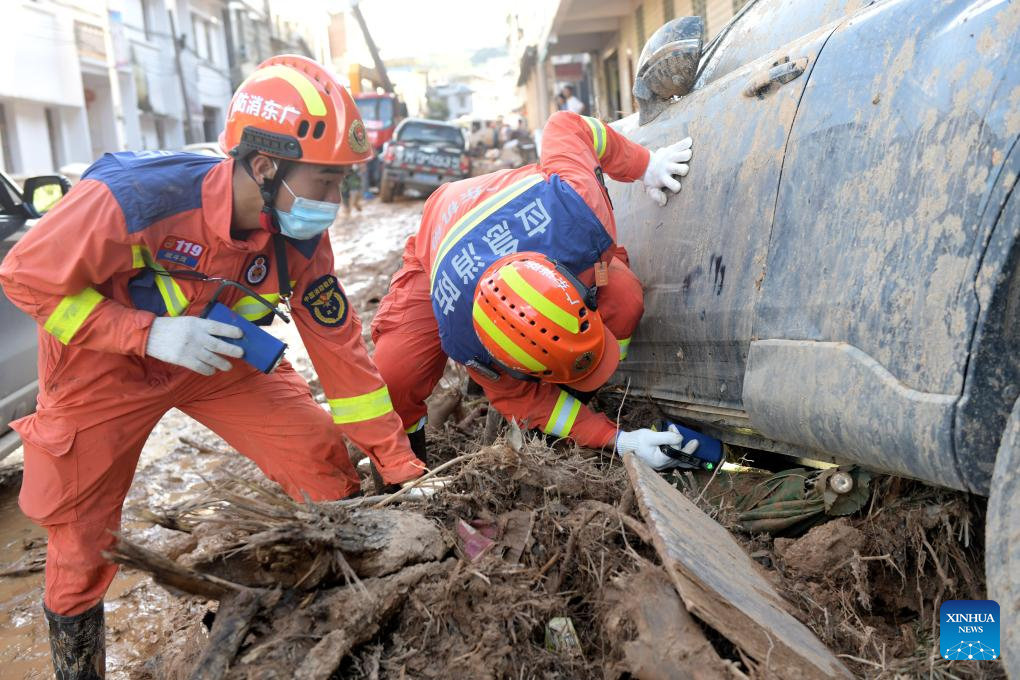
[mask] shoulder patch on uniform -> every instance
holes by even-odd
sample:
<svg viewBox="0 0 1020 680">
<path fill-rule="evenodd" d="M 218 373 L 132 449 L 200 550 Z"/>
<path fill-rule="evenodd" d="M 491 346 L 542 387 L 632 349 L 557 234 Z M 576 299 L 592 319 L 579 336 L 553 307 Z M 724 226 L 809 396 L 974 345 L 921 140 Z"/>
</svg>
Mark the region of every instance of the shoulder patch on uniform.
<svg viewBox="0 0 1020 680">
<path fill-rule="evenodd" d="M 308 310 L 315 321 L 321 325 L 329 327 L 341 326 L 345 321 L 348 315 L 348 301 L 335 276 L 331 275 L 325 275 L 311 282 L 306 289 L 301 298 L 302 303 Z"/>
<path fill-rule="evenodd" d="M 245 279 L 248 284 L 255 286 L 263 282 L 267 277 L 269 270 L 269 260 L 267 256 L 261 254 L 255 256 L 245 271 Z"/>
</svg>

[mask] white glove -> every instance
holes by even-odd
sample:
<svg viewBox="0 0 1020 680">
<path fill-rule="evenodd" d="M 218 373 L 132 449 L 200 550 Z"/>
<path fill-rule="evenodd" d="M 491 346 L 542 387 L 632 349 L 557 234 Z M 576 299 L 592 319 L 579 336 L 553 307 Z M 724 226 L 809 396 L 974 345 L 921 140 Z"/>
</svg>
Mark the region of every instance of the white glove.
<svg viewBox="0 0 1020 680">
<path fill-rule="evenodd" d="M 656 471 L 661 471 L 679 466 L 680 462 L 668 456 L 658 448 L 663 445 L 676 446 L 683 442 L 683 436 L 677 432 L 658 432 L 648 429 L 641 429 L 636 431 L 626 432 L 621 431 L 618 435 L 616 448 L 619 454 L 632 452 Z M 692 440 L 681 449 L 686 453 L 693 454 L 697 449 L 699 444 L 698 440 Z"/>
<path fill-rule="evenodd" d="M 447 480 L 443 479 L 432 478 L 416 485 L 417 478 L 399 484 L 403 488 L 411 487 L 403 496 L 414 499 L 426 499 L 430 498 L 447 485 Z"/>
<path fill-rule="evenodd" d="M 241 358 L 245 352 L 241 347 L 225 342 L 220 338 L 240 338 L 244 335 L 240 328 L 212 320 L 191 316 L 175 317 L 157 317 L 152 323 L 146 347 L 146 355 L 173 364 L 187 368 L 204 375 L 211 376 L 217 370 L 228 371 L 232 366 L 223 356 Z"/>
<path fill-rule="evenodd" d="M 675 176 L 687 176 L 689 169 L 687 162 L 692 158 L 692 139 L 688 137 L 672 145 L 655 150 L 650 155 L 649 162 L 642 179 L 646 187 L 647 194 L 662 208 L 666 205 L 667 197 L 663 189 L 667 189 L 674 193 L 679 193 L 681 186 L 680 181 Z"/>
</svg>

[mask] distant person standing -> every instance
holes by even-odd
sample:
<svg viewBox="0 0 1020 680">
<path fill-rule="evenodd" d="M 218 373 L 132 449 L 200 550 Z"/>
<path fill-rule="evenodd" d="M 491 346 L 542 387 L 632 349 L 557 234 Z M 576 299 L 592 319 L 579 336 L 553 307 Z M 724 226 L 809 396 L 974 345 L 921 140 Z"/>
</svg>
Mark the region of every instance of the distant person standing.
<svg viewBox="0 0 1020 680">
<path fill-rule="evenodd" d="M 586 107 L 584 103 L 575 96 L 572 86 L 564 86 L 562 93 L 565 103 L 566 110 L 579 115 L 584 114 Z"/>
<path fill-rule="evenodd" d="M 558 111 L 566 110 L 566 99 L 562 92 L 556 95 L 556 106 Z"/>
<path fill-rule="evenodd" d="M 361 195 L 362 181 L 360 164 L 356 164 L 351 167 L 349 171 L 345 173 L 340 188 L 341 200 L 344 210 L 345 217 L 350 217 L 352 205 L 359 213 L 362 209 L 361 204 Z"/>
</svg>

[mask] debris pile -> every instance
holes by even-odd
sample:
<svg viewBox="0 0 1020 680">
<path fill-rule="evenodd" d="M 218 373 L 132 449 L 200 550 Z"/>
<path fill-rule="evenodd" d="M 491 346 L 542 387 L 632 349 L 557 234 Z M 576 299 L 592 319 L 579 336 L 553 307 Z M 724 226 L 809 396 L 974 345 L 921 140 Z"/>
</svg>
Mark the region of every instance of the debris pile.
<svg viewBox="0 0 1020 680">
<path fill-rule="evenodd" d="M 700 677 L 851 677 L 940 672 L 947 668 L 936 652 L 938 604 L 945 599 L 981 597 L 980 544 L 965 532 L 980 523 L 978 507 L 964 496 L 895 479 L 874 478 L 871 502 L 854 515 L 825 522 L 791 538 L 729 533 L 740 525 L 737 499 L 769 480 L 767 472 L 655 475 L 638 461 L 527 439 L 515 428 L 492 446 L 478 447 L 482 417 L 450 419 L 444 429 L 447 488 L 431 500 L 376 496 L 333 503 L 296 503 L 255 473 L 217 484 L 201 501 L 151 514 L 147 519 L 177 532 L 181 539 L 154 552 L 124 539 L 115 556 L 120 563 L 150 572 L 157 581 L 188 596 L 168 618 L 159 654 L 130 670 L 136 678 L 676 677 L 677 668 L 699 668 Z M 956 677 L 996 677 L 994 673 L 954 663 Z"/>
</svg>

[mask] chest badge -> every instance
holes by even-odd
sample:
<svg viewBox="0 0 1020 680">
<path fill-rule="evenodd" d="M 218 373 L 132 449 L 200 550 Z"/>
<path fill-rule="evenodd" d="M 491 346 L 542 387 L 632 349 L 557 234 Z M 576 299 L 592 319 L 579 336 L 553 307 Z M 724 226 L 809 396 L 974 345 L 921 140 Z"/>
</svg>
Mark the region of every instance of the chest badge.
<svg viewBox="0 0 1020 680">
<path fill-rule="evenodd" d="M 192 270 L 197 269 L 202 256 L 206 249 L 205 245 L 173 235 L 169 235 L 164 240 L 156 254 L 156 259 L 164 261 L 174 267 L 184 267 Z"/>
<path fill-rule="evenodd" d="M 249 285 L 255 286 L 263 282 L 266 278 L 269 272 L 269 261 L 267 255 L 256 255 L 247 268 L 245 274 L 245 279 Z"/>
</svg>

